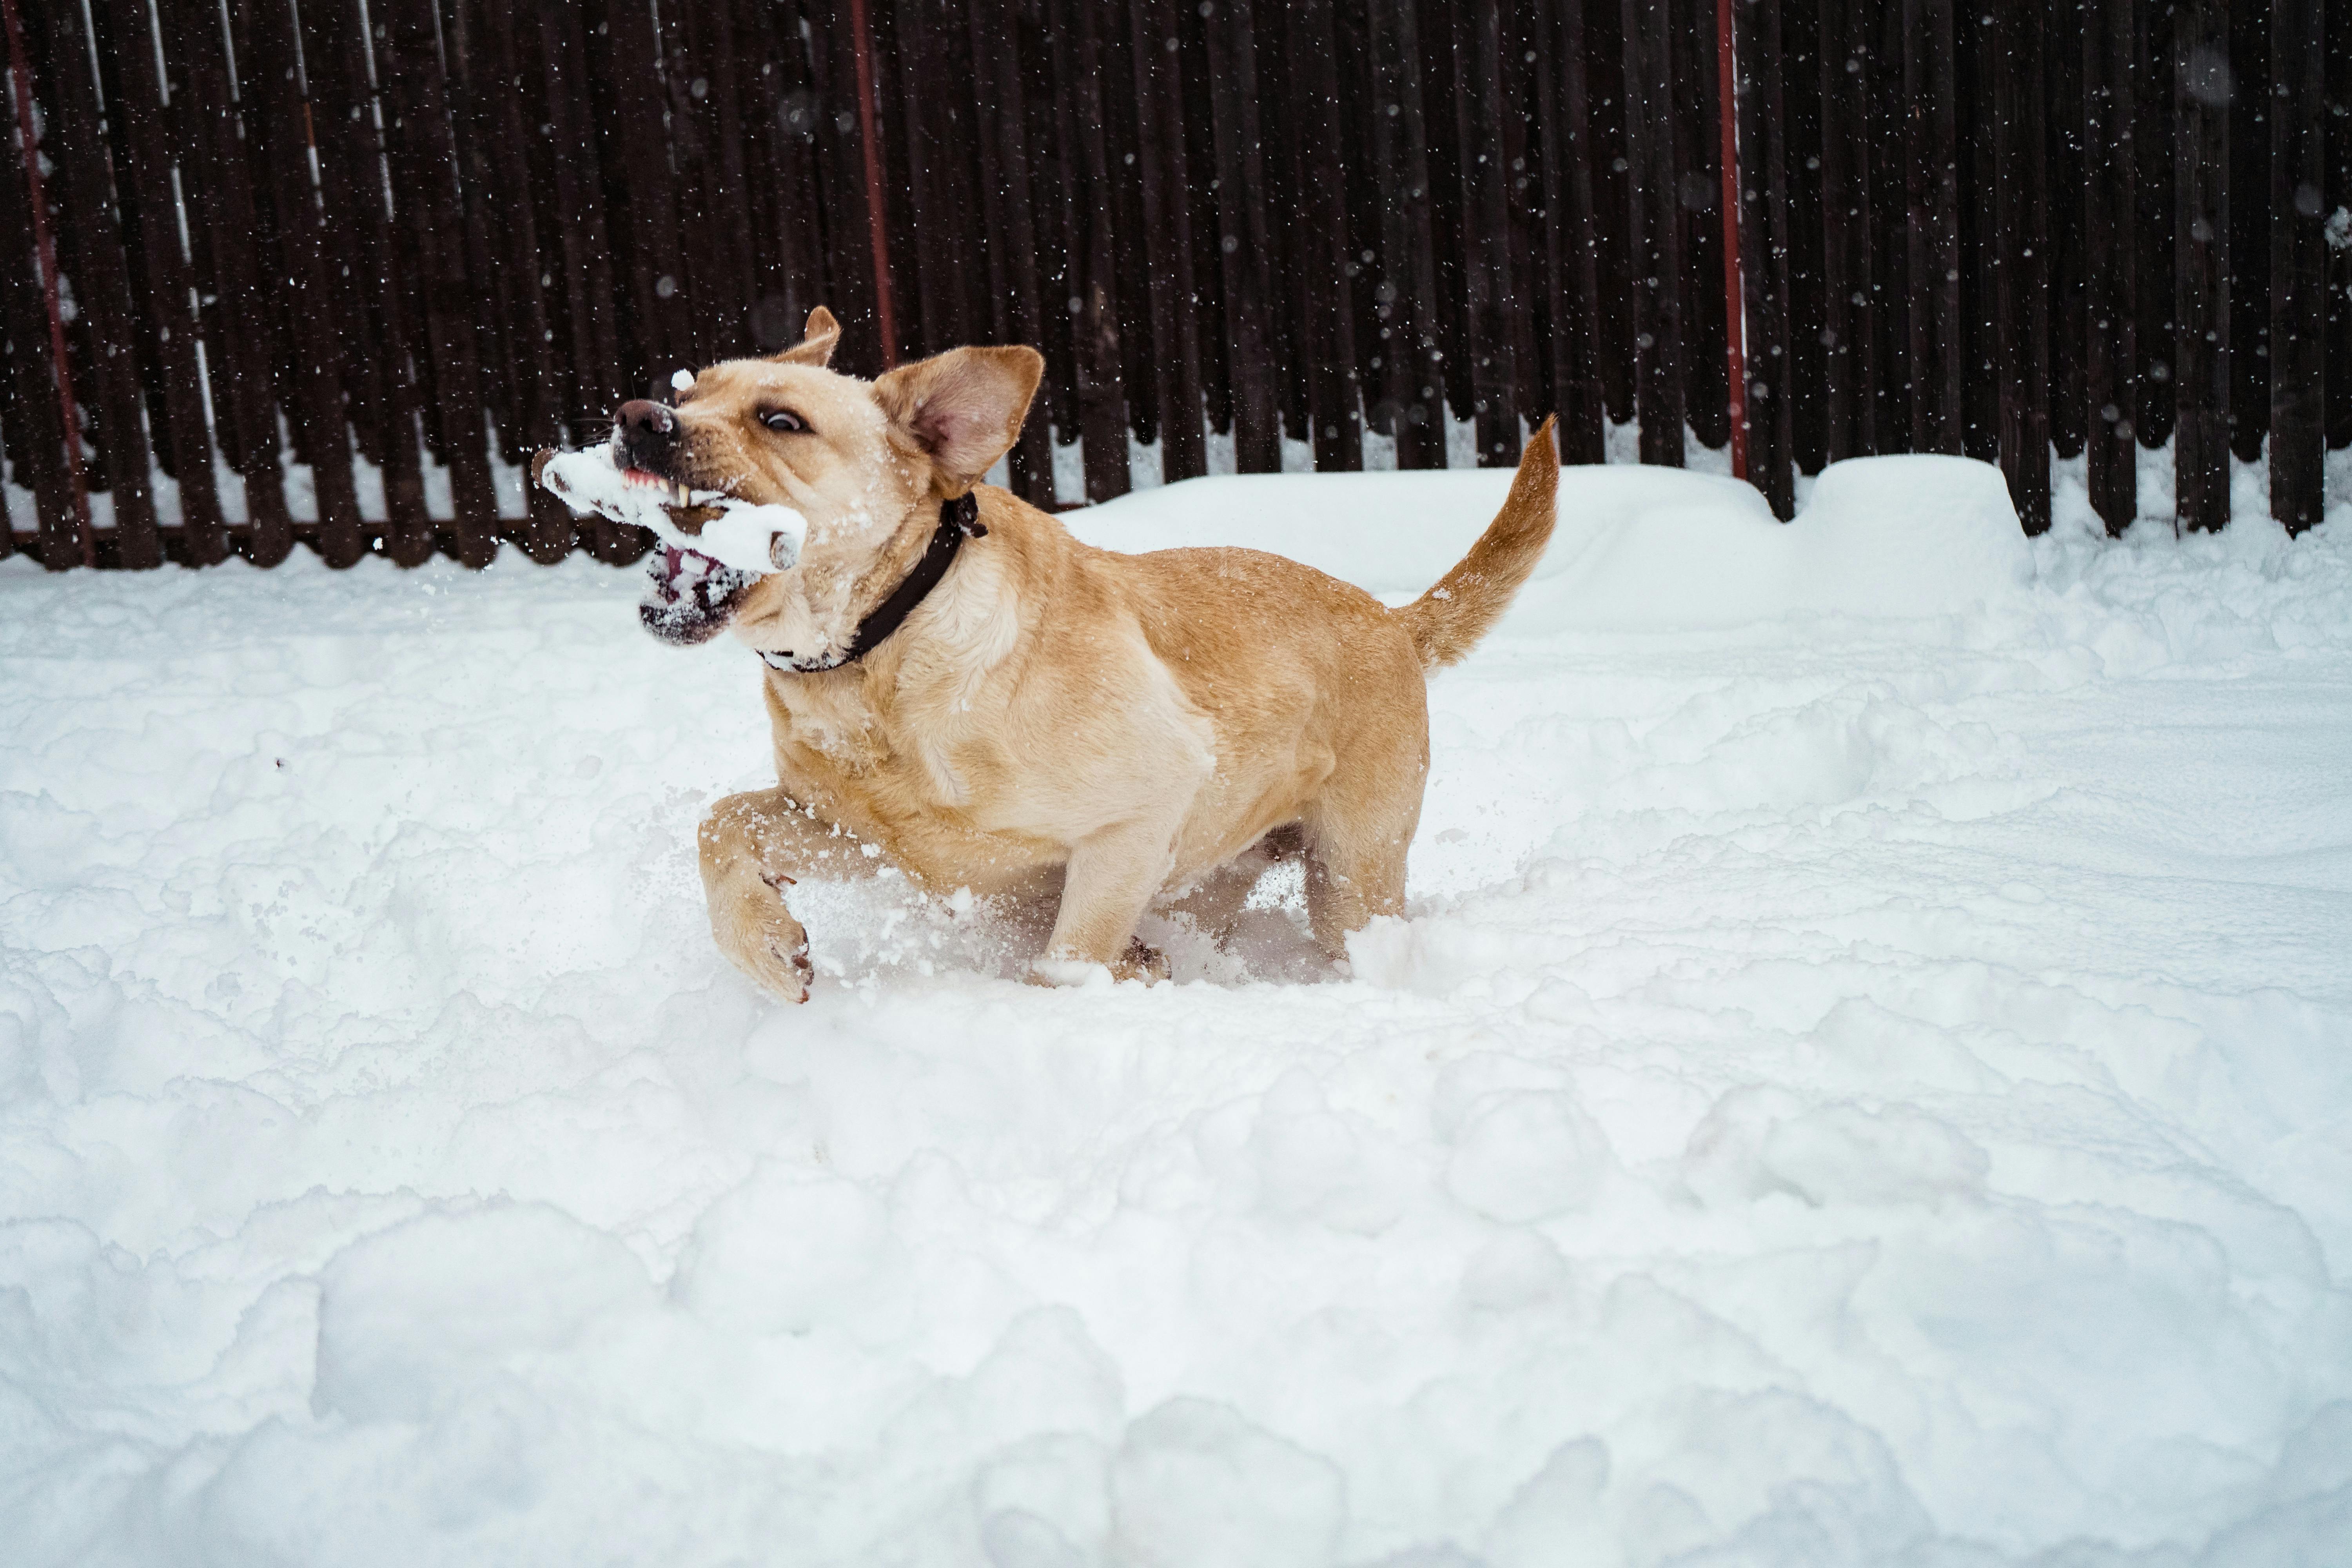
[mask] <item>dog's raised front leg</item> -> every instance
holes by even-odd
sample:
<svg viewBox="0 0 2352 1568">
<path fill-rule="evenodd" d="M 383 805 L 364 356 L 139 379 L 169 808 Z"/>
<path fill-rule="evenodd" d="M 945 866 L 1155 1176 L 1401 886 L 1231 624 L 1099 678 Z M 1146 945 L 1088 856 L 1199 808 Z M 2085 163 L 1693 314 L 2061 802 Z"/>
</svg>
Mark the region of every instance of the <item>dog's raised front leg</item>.
<svg viewBox="0 0 2352 1568">
<path fill-rule="evenodd" d="M 723 954 L 766 990 L 793 1002 L 805 1001 L 812 974 L 805 929 L 786 906 L 783 889 L 801 876 L 842 879 L 870 876 L 880 862 L 865 855 L 860 842 L 812 816 L 780 789 L 740 794 L 721 800 L 701 824 L 698 834 L 700 865 L 715 942 Z"/>
<path fill-rule="evenodd" d="M 1166 881 L 1173 865 L 1174 821 L 1157 817 L 1102 830 L 1080 842 L 1072 851 L 1066 868 L 1059 910 L 1046 952 L 1034 963 L 1034 978 L 1052 984 L 1071 984 L 1082 980 L 1092 965 L 1105 965 L 1116 979 L 1166 978 L 1164 961 L 1141 945 L 1135 935 L 1135 925 Z"/>
</svg>

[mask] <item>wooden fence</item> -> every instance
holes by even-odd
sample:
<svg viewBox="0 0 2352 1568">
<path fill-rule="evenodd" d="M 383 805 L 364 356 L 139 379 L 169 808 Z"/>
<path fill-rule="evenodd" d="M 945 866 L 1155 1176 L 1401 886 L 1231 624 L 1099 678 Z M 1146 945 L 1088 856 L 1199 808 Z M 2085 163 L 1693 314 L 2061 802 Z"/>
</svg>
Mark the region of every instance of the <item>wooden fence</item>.
<svg viewBox="0 0 2352 1568">
<path fill-rule="evenodd" d="M 577 547 L 625 561 L 644 541 L 522 493 L 513 472 L 538 445 L 593 437 L 616 400 L 662 389 L 674 368 L 780 345 L 819 301 L 845 321 L 844 365 L 859 373 L 966 341 L 1037 343 L 1049 375 L 1010 471 L 1023 495 L 1054 500 L 1054 443 L 1080 442 L 1088 500 L 1128 487 L 1130 436 L 1155 446 L 1166 479 L 1204 472 L 1213 429 L 1244 472 L 1279 468 L 1286 436 L 1326 469 L 1361 467 L 1369 437 L 1404 467 L 1444 465 L 1458 421 L 1484 463 L 1511 460 L 1522 422 L 1557 410 L 1571 459 L 1600 460 L 1607 425 L 1638 420 L 1644 462 L 1744 438 L 1748 471 L 1785 517 L 1796 472 L 1873 451 L 1962 451 L 2003 464 L 2029 529 L 2047 526 L 2051 461 L 2084 454 L 2094 504 L 2117 528 L 2136 511 L 2136 448 L 2171 446 L 2184 525 L 2227 521 L 2231 458 L 2268 458 L 2272 510 L 2294 528 L 2319 520 L 2325 448 L 2352 444 L 2352 7 L 2346 0 L 1736 0 L 1736 41 L 1711 0 L 4 0 L 10 138 L 0 165 L 0 445 L 38 530 L 0 538 L 54 566 L 283 559 L 299 540 L 328 560 L 488 561 L 502 538 L 547 561 Z M 1725 180 L 1726 105 L 1740 152 Z"/>
</svg>

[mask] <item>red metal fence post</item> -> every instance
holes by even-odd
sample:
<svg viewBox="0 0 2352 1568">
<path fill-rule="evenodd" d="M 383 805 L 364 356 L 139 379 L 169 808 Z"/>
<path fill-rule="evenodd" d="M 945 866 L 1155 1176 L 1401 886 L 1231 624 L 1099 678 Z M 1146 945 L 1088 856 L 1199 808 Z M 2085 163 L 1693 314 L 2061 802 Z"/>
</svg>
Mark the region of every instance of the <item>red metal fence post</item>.
<svg viewBox="0 0 2352 1568">
<path fill-rule="evenodd" d="M 1739 178 L 1735 95 L 1734 0 L 1717 0 L 1722 221 L 1731 465 L 1734 478 L 1748 478 L 1748 420 L 1744 338 L 1745 331 L 1739 235 Z"/>
<path fill-rule="evenodd" d="M 82 565 L 95 567 L 95 545 L 80 452 L 79 409 L 74 394 L 61 307 L 57 257 L 48 227 L 32 111 L 32 81 L 16 0 L 0 0 L 0 19 L 5 19 L 26 182 L 29 196 L 36 252 L 46 304 L 74 521 Z"/>
</svg>

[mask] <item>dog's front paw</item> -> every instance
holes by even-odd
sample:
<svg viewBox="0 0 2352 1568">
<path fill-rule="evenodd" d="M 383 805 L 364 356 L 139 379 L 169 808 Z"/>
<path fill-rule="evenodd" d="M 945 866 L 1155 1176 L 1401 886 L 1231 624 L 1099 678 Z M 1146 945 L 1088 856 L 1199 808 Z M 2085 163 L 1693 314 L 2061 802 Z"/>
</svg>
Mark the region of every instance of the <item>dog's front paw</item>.
<svg viewBox="0 0 2352 1568">
<path fill-rule="evenodd" d="M 763 888 L 764 898 L 751 894 L 713 908 L 713 936 L 722 953 L 765 991 L 792 1004 L 807 1001 L 814 975 L 805 928 L 784 906 L 781 896 Z"/>
</svg>

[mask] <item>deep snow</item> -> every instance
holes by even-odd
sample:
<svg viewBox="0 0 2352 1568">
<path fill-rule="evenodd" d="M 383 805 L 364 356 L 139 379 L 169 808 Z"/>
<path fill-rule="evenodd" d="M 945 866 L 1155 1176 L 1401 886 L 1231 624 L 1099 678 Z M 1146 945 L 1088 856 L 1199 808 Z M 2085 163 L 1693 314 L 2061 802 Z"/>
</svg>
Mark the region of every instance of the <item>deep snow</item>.
<svg viewBox="0 0 2352 1568">
<path fill-rule="evenodd" d="M 1233 952 L 1163 927 L 1181 984 L 1045 993 L 1013 982 L 1032 937 L 898 885 L 796 889 L 822 976 L 807 1007 L 774 1006 L 723 966 L 706 936 L 690 836 L 708 800 L 764 780 L 757 661 L 728 643 L 681 652 L 635 629 L 638 574 L 593 565 L 245 570 L 52 578 L 0 562 L 0 1533 L 10 1563 L 2323 1563 L 2352 1531 L 2352 516 L 2293 543 L 2259 518 L 2210 539 L 2017 537 L 1982 469 L 1922 458 L 1831 472 L 1788 529 L 1727 479 L 1650 470 L 1572 470 L 1545 571 L 1494 640 L 1433 686 L 1433 764 L 1407 919 L 1364 933 L 1349 979 L 1317 973 L 1277 883 Z M 1425 586 L 1486 521 L 1500 474 L 1194 480 L 1096 510 L 1078 527 L 1139 547 L 1205 536 L 1281 547 L 1394 597 Z"/>
</svg>

